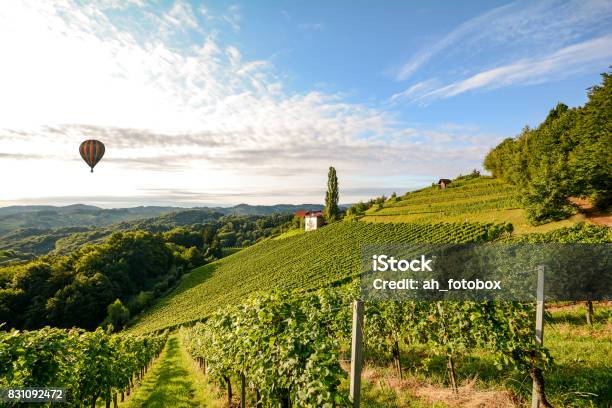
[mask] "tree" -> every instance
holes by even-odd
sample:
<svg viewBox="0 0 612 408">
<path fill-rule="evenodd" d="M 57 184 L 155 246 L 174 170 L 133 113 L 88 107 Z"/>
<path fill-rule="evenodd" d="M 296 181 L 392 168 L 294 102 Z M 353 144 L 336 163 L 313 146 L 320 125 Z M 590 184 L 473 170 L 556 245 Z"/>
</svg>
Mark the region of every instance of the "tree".
<svg viewBox="0 0 612 408">
<path fill-rule="evenodd" d="M 195 247 L 190 247 L 183 252 L 183 256 L 187 264 L 187 268 L 195 268 L 204 264 L 205 261 L 203 253 Z"/>
<path fill-rule="evenodd" d="M 339 216 L 338 199 L 338 181 L 335 168 L 330 166 L 328 173 L 327 191 L 325 199 L 325 209 L 324 213 L 325 217 L 328 222 L 332 222 L 337 220 Z"/>
<path fill-rule="evenodd" d="M 484 160 L 484 165 L 493 175 L 518 186 L 531 222 L 535 224 L 562 219 L 572 214 L 575 210 L 567 199 L 571 197 L 589 198 L 594 207 L 605 210 L 612 204 L 612 166 L 612 145 L 609 140 L 612 129 L 612 73 L 604 73 L 602 84 L 592 87 L 588 93 L 588 101 L 583 107 L 571 108 L 561 102 L 550 111 L 545 120 L 534 129 L 526 128 L 516 139 L 506 139 L 491 151 Z"/>
<path fill-rule="evenodd" d="M 107 319 L 108 323 L 112 324 L 117 329 L 123 328 L 129 319 L 129 311 L 123 304 L 120 300 L 121 299 L 117 299 L 107 307 L 108 316 Z"/>
</svg>

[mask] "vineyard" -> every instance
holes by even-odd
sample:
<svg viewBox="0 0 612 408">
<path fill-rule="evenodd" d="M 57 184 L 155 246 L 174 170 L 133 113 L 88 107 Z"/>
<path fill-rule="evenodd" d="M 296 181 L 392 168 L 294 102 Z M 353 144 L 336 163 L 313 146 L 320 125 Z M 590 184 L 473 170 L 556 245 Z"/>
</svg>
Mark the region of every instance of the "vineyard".
<svg viewBox="0 0 612 408">
<path fill-rule="evenodd" d="M 231 255 L 212 265 L 214 270 L 199 269 L 185 278 L 181 286 L 166 299 L 166 309 L 154 308 L 132 331 L 147 332 L 191 322 L 179 330 L 183 344 L 209 380 L 218 385 L 232 407 L 244 398 L 250 406 L 273 407 L 305 406 L 329 407 L 350 405 L 346 365 L 350 358 L 350 346 L 352 302 L 358 295 L 358 285 L 350 280 L 358 269 L 360 245 L 371 242 L 476 242 L 492 240 L 527 242 L 612 242 L 610 228 L 582 224 L 544 234 L 513 237 L 505 225 L 465 223 L 451 224 L 375 224 L 347 222 L 331 225 L 315 233 L 297 235 L 279 240 L 269 240 Z M 548 346 L 540 346 L 533 337 L 534 305 L 505 302 L 388 302 L 366 302 L 363 335 L 366 364 L 393 366 L 392 377 L 399 379 L 426 369 L 429 376 L 437 370 L 435 361 L 443 362 L 441 381 L 457 394 L 460 385 L 471 375 L 465 372 L 466 362 L 479 360 L 484 352 L 499 374 L 522 381 L 528 378 L 544 384 L 544 375 L 557 367 Z M 39 331 L 14 331 L 0 333 L 0 387 L 48 386 L 65 388 L 71 406 L 94 406 L 97 401 L 109 407 L 125 400 L 132 406 L 144 399 L 131 396 L 167 340 L 167 331 L 159 335 L 107 334 L 100 329 L 94 332 L 45 328 Z M 582 386 L 597 392 L 583 399 L 586 407 L 590 401 L 608 402 L 605 391 L 607 376 L 596 371 L 590 375 L 598 381 Z M 302 275 L 319 277 L 318 287 L 303 280 Z M 573 401 L 571 394 L 557 394 L 554 401 Z M 155 387 L 164 387 L 160 376 L 148 380 Z M 178 360 L 168 360 L 155 371 L 166 370 Z M 554 386 L 564 390 L 567 373 Z M 282 283 L 294 291 L 272 291 Z M 524 389 L 516 389 L 522 400 L 529 398 Z M 604 341 L 598 347 L 605 354 Z M 172 372 L 188 373 L 184 368 Z"/>
<path fill-rule="evenodd" d="M 0 388 L 17 387 L 42 387 L 65 388 L 67 405 L 76 407 L 87 406 L 95 406 L 97 400 L 101 400 L 109 407 L 112 399 L 116 404 L 118 397 L 123 401 L 125 395 L 129 395 L 136 381 L 142 378 L 155 357 L 160 353 L 166 342 L 167 334 L 142 337 L 118 334 L 110 336 L 100 329 L 90 332 L 75 329 L 71 330 L 47 328 L 35 331 L 0 331 Z"/>
<path fill-rule="evenodd" d="M 379 205 L 375 205 L 367 211 L 360 220 L 375 223 L 400 222 L 412 223 L 453 222 L 480 222 L 513 223 L 515 234 L 520 234 L 536 232 L 545 232 L 562 227 L 567 227 L 582 219 L 579 215 L 573 218 L 536 227 L 529 224 L 521 204 L 517 188 L 498 179 L 487 177 L 480 177 L 454 180 L 446 189 L 442 190 L 436 185 L 393 198 L 388 199 Z"/>
<path fill-rule="evenodd" d="M 407 193 L 403 196 L 387 200 L 380 209 L 377 205 L 365 214 L 379 216 L 392 215 L 433 214 L 450 215 L 463 214 L 492 209 L 503 209 L 520 208 L 520 203 L 516 187 L 507 184 L 499 180 L 485 177 L 465 180 L 456 180 L 445 189 L 441 191 L 437 185 L 414 192 Z"/>
<path fill-rule="evenodd" d="M 427 239 L 433 242 L 471 242 L 494 239 L 516 242 L 612 242 L 612 234 L 609 228 L 581 224 L 547 233 L 516 237 L 506 234 L 504 226 L 471 224 L 439 225 L 426 236 L 421 224 L 386 224 L 338 223 L 311 234 L 304 234 L 280 240 L 271 240 L 224 259 L 195 285 L 179 288 L 165 305 L 168 309 L 155 309 L 135 327 L 137 331 L 149 331 L 180 323 L 183 318 L 186 322 L 202 321 L 182 328 L 181 332 L 190 353 L 204 371 L 225 389 L 228 400 L 235 398 L 239 388 L 253 407 L 258 402 L 263 406 L 342 406 L 348 402 L 346 370 L 342 362 L 350 359 L 351 302 L 358 294 L 354 282 L 308 292 L 314 285 L 301 284 L 299 273 L 315 275 L 317 268 L 336 271 L 337 275 L 329 275 L 327 282 L 342 282 L 352 276 L 351 271 L 358 270 L 359 251 L 348 252 L 355 258 L 346 257 L 346 275 L 340 275 L 338 261 L 321 256 L 347 250 L 352 246 L 341 246 L 334 238 L 342 232 L 345 237 L 353 237 L 353 247 L 358 249 L 360 240 L 390 242 L 423 242 Z M 440 356 L 445 360 L 445 384 L 456 391 L 463 378 L 455 368 L 485 351 L 498 371 L 518 377 L 524 376 L 543 382 L 544 374 L 552 362 L 550 350 L 536 343 L 533 334 L 534 305 L 508 302 L 402 302 L 366 302 L 364 329 L 365 354 L 371 362 L 394 365 L 394 377 L 402 379 L 403 373 L 421 370 L 422 361 L 407 359 L 407 355 L 429 355 L 424 361 Z M 323 251 L 310 262 L 303 261 L 314 247 Z M 271 291 L 264 288 L 280 287 L 280 281 L 295 291 Z M 209 300 L 224 296 L 224 304 L 217 306 Z M 285 263 L 271 262 L 282 256 Z M 251 276 L 246 275 L 249 268 L 254 268 Z M 292 281 L 287 279 L 292 274 L 296 275 Z M 527 398 L 525 391 L 516 390 Z"/>
<path fill-rule="evenodd" d="M 311 406 L 324 407 L 345 406 L 350 404 L 346 394 L 339 387 L 346 374 L 341 365 L 342 356 L 350 343 L 350 301 L 357 291 L 347 288 L 333 290 L 322 290 L 307 296 L 297 296 L 286 293 L 271 294 L 252 298 L 244 303 L 213 314 L 207 321 L 183 330 L 190 354 L 200 361 L 201 367 L 225 386 L 230 404 L 232 397 L 232 381 L 241 383 L 243 395 L 249 394 L 254 406 Z M 532 307 L 514 303 L 483 303 L 461 302 L 440 304 L 425 302 L 375 302 L 367 305 L 364 324 L 366 348 L 369 355 L 380 356 L 379 362 L 391 359 L 400 379 L 402 375 L 402 351 L 407 352 L 404 343 L 413 348 L 425 345 L 446 357 L 451 387 L 458 388 L 454 362 L 456 357 L 477 347 L 493 350 L 499 367 L 512 366 L 541 381 L 543 371 L 550 362 L 548 351 L 537 344 L 532 335 Z"/>
<path fill-rule="evenodd" d="M 256 407 L 337 407 L 350 405 L 347 366 L 350 362 L 353 302 L 357 297 L 362 245 L 378 243 L 469 243 L 493 241 L 512 242 L 599 243 L 612 241 L 612 229 L 583 223 L 545 233 L 515 235 L 510 224 L 469 222 L 437 223 L 378 223 L 337 222 L 312 233 L 287 234 L 279 239 L 270 239 L 235 252 L 215 262 L 196 269 L 182 278 L 180 285 L 139 316 L 124 334 L 108 334 L 100 329 L 92 332 L 46 328 L 41 330 L 0 332 L 0 387 L 65 387 L 70 406 L 125 406 L 134 406 L 154 398 L 137 386 L 148 381 L 153 388 L 172 394 L 175 384 L 166 385 L 163 373 L 189 373 L 189 368 L 179 357 L 182 343 L 205 375 L 226 398 L 226 405 L 235 406 L 241 401 Z M 405 385 L 404 376 L 434 378 L 456 396 L 463 384 L 475 375 L 486 376 L 495 388 L 503 375 L 519 402 L 529 400 L 532 379 L 544 399 L 544 379 L 553 386 L 552 402 L 563 405 L 602 406 L 612 400 L 606 393 L 611 376 L 597 363 L 579 377 L 570 373 L 585 367 L 574 356 L 591 354 L 606 363 L 606 328 L 578 337 L 571 331 L 557 333 L 554 343 L 539 345 L 534 338 L 534 305 L 508 302 L 364 302 L 364 307 L 363 340 L 366 365 L 377 371 L 390 370 L 385 376 Z M 435 206 L 439 209 L 463 208 L 478 212 L 478 205 L 505 205 L 512 200 L 498 183 L 482 180 L 442 191 L 427 189 L 386 205 L 381 211 L 403 211 L 407 205 Z M 575 395 L 570 381 L 580 381 L 588 375 L 579 388 L 590 392 Z M 157 360 L 172 329 L 171 348 Z M 400 402 L 388 403 L 379 406 L 408 406 Z M 593 340 L 585 341 L 592 333 L 598 333 Z M 373 386 L 369 382 L 364 388 L 365 393 Z M 189 383 L 180 387 L 188 393 Z M 169 394 L 161 400 L 174 401 Z M 171 367 L 183 363 L 181 370 Z"/>
<path fill-rule="evenodd" d="M 350 279 L 360 272 L 361 245 L 376 243 L 442 243 L 455 242 L 459 243 L 480 242 L 497 238 L 506 232 L 506 225 L 481 224 L 477 223 L 433 224 L 374 224 L 355 222 L 342 222 L 330 225 L 314 233 L 296 235 L 280 240 L 269 240 L 245 249 L 233 255 L 195 270 L 184 278 L 177 289 L 162 299 L 142 316 L 137 319 L 129 332 L 144 333 L 175 326 L 200 319 L 225 305 L 238 303 L 254 292 L 267 291 L 273 288 L 287 290 L 313 290 Z"/>
</svg>

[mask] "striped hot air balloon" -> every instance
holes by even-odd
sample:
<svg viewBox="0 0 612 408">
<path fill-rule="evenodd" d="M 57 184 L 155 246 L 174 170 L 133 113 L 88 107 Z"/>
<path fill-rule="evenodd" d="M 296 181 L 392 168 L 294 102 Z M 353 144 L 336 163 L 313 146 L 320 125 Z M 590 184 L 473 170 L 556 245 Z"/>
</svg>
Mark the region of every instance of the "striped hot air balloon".
<svg viewBox="0 0 612 408">
<path fill-rule="evenodd" d="M 93 169 L 103 156 L 105 152 L 105 147 L 103 143 L 97 140 L 87 140 L 82 142 L 79 148 L 80 155 L 83 159 L 90 167 L 93 174 Z"/>
</svg>

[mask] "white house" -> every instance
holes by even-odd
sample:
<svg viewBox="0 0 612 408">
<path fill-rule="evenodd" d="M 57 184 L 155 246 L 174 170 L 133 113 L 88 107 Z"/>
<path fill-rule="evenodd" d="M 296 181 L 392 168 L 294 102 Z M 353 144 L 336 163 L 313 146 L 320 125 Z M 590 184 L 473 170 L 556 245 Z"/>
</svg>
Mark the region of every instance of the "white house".
<svg viewBox="0 0 612 408">
<path fill-rule="evenodd" d="M 304 218 L 305 231 L 312 231 L 317 229 L 321 227 L 325 224 L 324 222 L 323 211 L 298 211 L 295 215 L 300 218 Z"/>
</svg>

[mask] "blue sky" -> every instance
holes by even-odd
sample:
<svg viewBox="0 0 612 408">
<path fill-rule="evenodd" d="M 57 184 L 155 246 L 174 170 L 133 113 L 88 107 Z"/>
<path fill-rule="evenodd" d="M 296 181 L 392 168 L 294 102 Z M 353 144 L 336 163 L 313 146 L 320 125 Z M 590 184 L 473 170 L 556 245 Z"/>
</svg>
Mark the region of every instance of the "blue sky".
<svg viewBox="0 0 612 408">
<path fill-rule="evenodd" d="M 170 0 L 156 2 L 107 0 L 94 2 L 59 0 L 53 2 L 11 1 L 0 4 L 0 89 L 0 171 L 23 175 L 8 184 L 0 204 L 84 202 L 106 206 L 150 204 L 182 205 L 322 201 L 327 166 L 336 165 L 340 178 L 342 202 L 352 202 L 395 190 L 401 192 L 481 167 L 483 155 L 503 138 L 516 135 L 525 125 L 536 126 L 558 101 L 573 106 L 585 103 L 587 88 L 599 82 L 599 74 L 612 64 L 612 1 L 471 2 L 395 1 L 259 1 L 255 2 Z M 74 148 L 85 138 L 98 138 L 107 144 L 107 154 L 91 179 Z"/>
<path fill-rule="evenodd" d="M 245 19 L 242 31 L 235 39 L 253 53 L 252 58 L 272 58 L 278 68 L 290 73 L 291 83 L 298 91 L 307 91 L 314 86 L 323 90 L 348 93 L 347 99 L 358 103 L 385 104 L 389 97 L 422 81 L 436 79 L 444 82 L 524 59 L 544 57 L 566 46 L 611 34 L 610 3 L 601 6 L 607 10 L 606 16 L 597 16 L 598 5 L 587 2 L 564 3 L 548 2 L 549 7 L 533 6 L 534 2 L 409 2 L 403 1 L 387 2 L 384 7 L 374 7 L 374 2 L 337 2 L 304 3 L 288 2 L 267 3 L 265 8 L 254 4 L 244 8 L 244 13 L 253 13 L 254 19 Z M 560 76 L 565 67 L 543 75 L 535 85 L 521 80 L 493 90 L 480 89 L 422 105 L 403 100 L 389 108 L 399 112 L 404 120 L 435 126 L 447 122 L 478 126 L 503 134 L 516 134 L 525 124 L 536 125 L 545 116 L 549 108 L 560 101 L 574 106 L 585 102 L 585 89 L 599 81 L 599 75 L 612 60 L 608 51 L 578 72 Z M 541 26 L 536 14 L 532 25 L 525 24 L 525 34 L 501 33 L 491 29 L 497 24 L 527 15 L 540 11 L 542 21 L 551 16 L 563 19 L 578 11 L 588 18 L 569 26 L 566 36 L 554 31 L 555 27 Z M 402 67 L 420 53 L 426 53 L 466 23 L 475 22 L 473 28 L 425 61 L 406 77 L 400 75 Z M 474 20 L 493 12 L 496 19 L 485 24 Z M 477 38 L 471 34 L 480 30 L 505 38 L 493 39 L 482 34 Z M 541 38 L 533 38 L 539 33 Z"/>
</svg>

